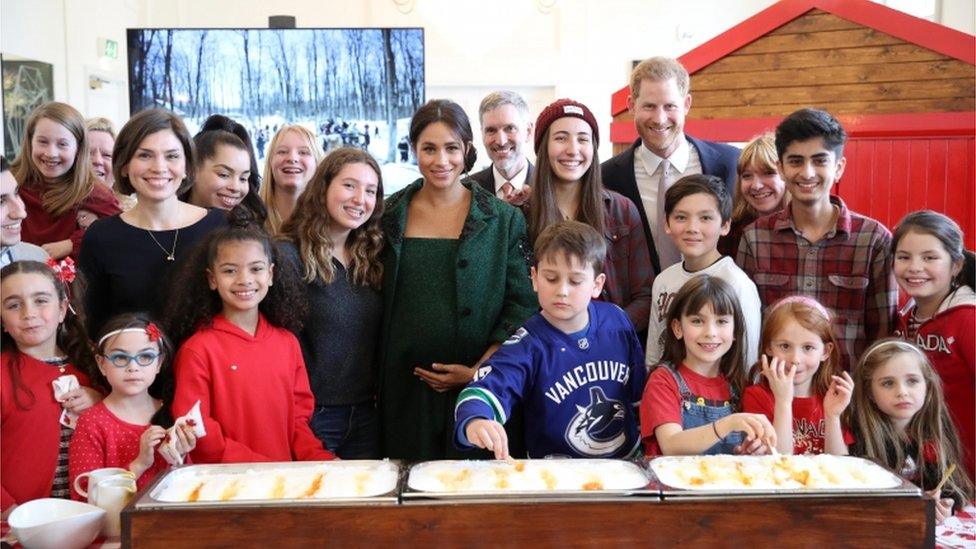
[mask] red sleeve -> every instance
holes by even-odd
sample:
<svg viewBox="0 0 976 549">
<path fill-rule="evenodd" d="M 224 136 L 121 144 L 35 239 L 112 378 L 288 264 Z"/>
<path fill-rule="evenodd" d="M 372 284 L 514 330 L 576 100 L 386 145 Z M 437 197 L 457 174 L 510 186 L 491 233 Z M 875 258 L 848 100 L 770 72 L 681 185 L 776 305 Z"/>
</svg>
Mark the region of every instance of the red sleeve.
<svg viewBox="0 0 976 549">
<path fill-rule="evenodd" d="M 210 376 L 208 364 L 185 344 L 176 355 L 174 365 L 176 388 L 172 408 L 174 418 L 184 414 L 199 400 L 201 413 L 207 435 L 197 440 L 196 448 L 190 453 L 196 463 L 225 463 L 274 461 L 268 457 L 255 451 L 238 441 L 225 437 L 220 425 L 211 415 L 212 401 Z"/>
<path fill-rule="evenodd" d="M 92 191 L 80 204 L 79 209 L 85 209 L 91 211 L 100 218 L 111 216 L 122 212 L 117 199 L 111 189 L 100 183 L 95 183 Z M 85 230 L 80 228 L 73 231 L 69 237 L 73 245 L 71 255 L 74 259 L 78 259 L 81 243 Z"/>
<path fill-rule="evenodd" d="M 9 361 L 10 353 L 3 353 L 0 357 L 0 376 L 2 376 L 2 383 L 0 383 L 0 430 L 3 430 L 3 425 L 11 415 L 13 403 L 10 393 L 11 386 L 8 375 Z M 14 497 L 7 491 L 6 487 L 3 483 L 4 478 L 0 478 L 0 511 L 5 511 L 11 506 L 17 503 Z M 1 447 L 0 452 L 5 451 Z"/>
<path fill-rule="evenodd" d="M 335 455 L 325 449 L 323 443 L 315 435 L 311 429 L 309 424 L 311 416 L 314 410 L 314 397 L 311 392 L 309 380 L 300 347 L 296 338 L 292 335 L 290 339 L 291 353 L 293 357 L 292 362 L 295 366 L 294 373 L 293 409 L 295 414 L 293 431 L 291 435 L 292 454 L 297 461 L 319 461 L 335 459 Z"/>
<path fill-rule="evenodd" d="M 641 435 L 648 453 L 656 454 L 657 443 L 654 439 L 654 432 L 656 427 L 668 423 L 682 424 L 681 409 L 681 397 L 677 383 L 667 367 L 662 365 L 656 368 L 652 373 L 645 387 L 640 406 L 640 419 Z"/>
<path fill-rule="evenodd" d="M 69 446 L 69 484 L 72 499 L 79 501 L 86 501 L 86 498 L 77 493 L 74 487 L 74 482 L 79 475 L 97 469 L 108 466 L 116 466 L 105 462 L 105 443 L 104 434 L 97 424 L 98 412 L 93 413 L 83 413 L 79 418 Z M 128 463 L 120 466 L 125 468 Z"/>
<path fill-rule="evenodd" d="M 768 418 L 770 422 L 774 421 L 775 400 L 772 394 L 762 384 L 757 384 L 746 388 L 743 393 L 742 402 L 742 411 L 746 413 L 752 413 L 763 414 Z"/>
</svg>

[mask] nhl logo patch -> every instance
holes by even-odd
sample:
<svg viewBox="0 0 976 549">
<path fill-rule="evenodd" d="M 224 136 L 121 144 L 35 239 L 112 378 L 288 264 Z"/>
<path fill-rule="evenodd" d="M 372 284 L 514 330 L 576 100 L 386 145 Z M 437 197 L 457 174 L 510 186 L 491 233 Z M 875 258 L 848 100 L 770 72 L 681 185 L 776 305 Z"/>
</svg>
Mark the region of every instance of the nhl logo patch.
<svg viewBox="0 0 976 549">
<path fill-rule="evenodd" d="M 579 348 L 582 350 L 585 350 L 589 348 L 589 343 L 587 338 L 584 337 L 579 339 L 577 343 Z"/>
</svg>

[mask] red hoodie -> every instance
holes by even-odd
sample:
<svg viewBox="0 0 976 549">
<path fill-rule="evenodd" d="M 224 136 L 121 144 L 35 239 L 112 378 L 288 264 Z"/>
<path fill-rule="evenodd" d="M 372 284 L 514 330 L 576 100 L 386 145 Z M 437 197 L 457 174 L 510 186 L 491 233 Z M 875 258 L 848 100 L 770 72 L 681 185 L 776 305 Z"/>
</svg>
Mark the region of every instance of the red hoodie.
<svg viewBox="0 0 976 549">
<path fill-rule="evenodd" d="M 964 453 L 964 461 L 970 478 L 974 478 L 974 446 L 976 442 L 976 413 L 973 408 L 976 397 L 976 326 L 976 293 L 968 286 L 962 286 L 944 301 L 934 316 L 920 324 L 915 337 L 909 337 L 909 321 L 916 304 L 911 299 L 899 313 L 895 335 L 915 343 L 924 350 L 943 383 L 944 398 L 958 430 Z"/>
<path fill-rule="evenodd" d="M 200 329 L 182 345 L 175 358 L 176 391 L 172 407 L 174 418 L 186 414 L 196 401 L 200 401 L 207 436 L 199 439 L 191 455 L 194 463 L 217 463 L 330 460 L 334 457 L 308 427 L 314 404 L 299 342 L 290 331 L 270 325 L 261 314 L 254 337 L 218 314 L 211 325 Z"/>
<path fill-rule="evenodd" d="M 55 216 L 43 208 L 42 191 L 24 185 L 19 188 L 19 194 L 25 205 L 27 215 L 22 224 L 22 240 L 39 246 L 49 243 L 68 239 L 72 241 L 71 256 L 77 259 L 84 230 L 78 227 L 76 217 L 78 209 L 87 209 L 96 214 L 99 218 L 111 216 L 121 212 L 118 201 L 110 189 L 101 183 L 95 183 L 93 190 L 78 206 L 61 215 Z"/>
</svg>

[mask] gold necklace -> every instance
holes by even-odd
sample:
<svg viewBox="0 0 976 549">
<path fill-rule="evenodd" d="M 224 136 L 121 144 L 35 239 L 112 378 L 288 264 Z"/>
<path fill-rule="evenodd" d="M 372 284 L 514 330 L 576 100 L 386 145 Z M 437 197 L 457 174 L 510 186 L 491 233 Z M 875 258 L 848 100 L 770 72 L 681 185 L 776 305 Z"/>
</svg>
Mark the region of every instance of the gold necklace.
<svg viewBox="0 0 976 549">
<path fill-rule="evenodd" d="M 171 251 L 167 251 L 159 242 L 150 230 L 146 229 L 146 231 L 155 244 L 166 254 L 166 261 L 175 261 L 175 253 L 177 245 L 179 230 L 177 227 L 174 237 L 172 249 Z"/>
</svg>

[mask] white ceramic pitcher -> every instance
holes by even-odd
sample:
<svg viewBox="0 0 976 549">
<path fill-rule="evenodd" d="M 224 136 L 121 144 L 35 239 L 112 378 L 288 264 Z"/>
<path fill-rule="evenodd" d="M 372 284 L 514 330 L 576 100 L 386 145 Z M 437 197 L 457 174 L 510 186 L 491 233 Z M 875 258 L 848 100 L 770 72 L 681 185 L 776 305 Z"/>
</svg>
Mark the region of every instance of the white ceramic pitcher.
<svg viewBox="0 0 976 549">
<path fill-rule="evenodd" d="M 95 487 L 103 480 L 116 477 L 125 478 L 135 478 L 133 473 L 124 468 L 112 467 L 107 467 L 93 470 L 79 475 L 74 479 L 74 488 L 82 497 L 86 497 L 88 503 L 94 504 L 94 495 Z M 80 482 L 84 478 L 88 478 L 87 491 L 81 488 Z"/>
<path fill-rule="evenodd" d="M 118 537 L 121 533 L 121 511 L 137 492 L 135 478 L 119 475 L 103 479 L 98 482 L 92 490 L 93 498 L 93 504 L 106 511 L 106 520 L 101 533 L 107 537 Z"/>
</svg>

